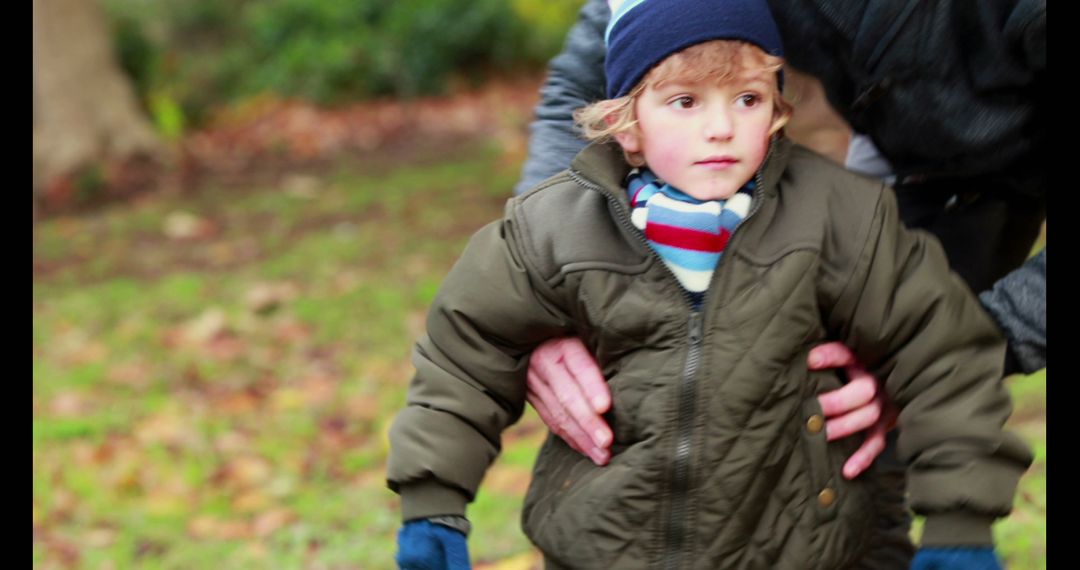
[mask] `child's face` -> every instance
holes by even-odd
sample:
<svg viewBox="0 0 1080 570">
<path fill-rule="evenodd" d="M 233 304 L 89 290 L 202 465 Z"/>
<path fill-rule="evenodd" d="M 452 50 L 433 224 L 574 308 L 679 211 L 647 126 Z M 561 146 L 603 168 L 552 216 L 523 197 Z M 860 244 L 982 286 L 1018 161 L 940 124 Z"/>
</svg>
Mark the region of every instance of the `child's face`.
<svg viewBox="0 0 1080 570">
<path fill-rule="evenodd" d="M 660 179 L 699 200 L 728 199 L 753 177 L 763 161 L 768 148 L 774 118 L 773 85 L 775 74 L 762 72 L 741 77 L 726 83 L 668 82 L 656 87 L 650 84 L 637 99 L 635 109 L 638 124 L 636 128 L 616 135 L 618 142 L 629 152 L 642 154 L 647 165 Z"/>
</svg>

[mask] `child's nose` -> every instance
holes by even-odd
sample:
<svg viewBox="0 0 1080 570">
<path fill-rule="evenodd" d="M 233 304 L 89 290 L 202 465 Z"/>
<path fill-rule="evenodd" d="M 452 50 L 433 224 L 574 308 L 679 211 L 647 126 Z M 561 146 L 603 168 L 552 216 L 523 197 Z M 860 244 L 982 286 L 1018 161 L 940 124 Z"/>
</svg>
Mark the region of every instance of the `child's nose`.
<svg viewBox="0 0 1080 570">
<path fill-rule="evenodd" d="M 709 114 L 704 125 L 704 134 L 706 139 L 710 141 L 719 140 L 727 140 L 731 138 L 733 133 L 733 122 L 732 117 L 726 112 L 718 111 Z"/>
</svg>

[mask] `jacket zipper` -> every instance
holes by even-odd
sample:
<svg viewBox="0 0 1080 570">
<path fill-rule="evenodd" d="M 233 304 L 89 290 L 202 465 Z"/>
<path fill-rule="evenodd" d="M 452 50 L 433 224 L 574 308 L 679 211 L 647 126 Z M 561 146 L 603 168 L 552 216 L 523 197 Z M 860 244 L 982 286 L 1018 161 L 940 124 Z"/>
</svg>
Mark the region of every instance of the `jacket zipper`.
<svg viewBox="0 0 1080 570">
<path fill-rule="evenodd" d="M 672 504 L 665 530 L 665 547 L 663 557 L 663 569 L 676 570 L 682 566 L 682 561 L 689 551 L 685 546 L 686 531 L 690 510 L 688 499 L 690 478 L 690 461 L 692 448 L 698 366 L 704 339 L 704 309 L 713 289 L 711 282 L 699 310 L 693 308 L 693 301 L 689 292 L 679 284 L 683 297 L 691 311 L 687 321 L 689 349 L 679 389 L 676 445 L 671 486 Z M 575 170 L 571 169 L 568 174 L 576 182 L 585 187 L 599 192 L 621 212 L 617 220 L 642 242 L 653 257 L 661 261 L 661 265 L 678 284 L 678 279 L 651 247 L 645 237 L 632 223 L 622 204 L 608 191 L 587 179 Z M 755 188 L 751 209 L 733 233 L 728 243 L 732 244 L 739 229 L 760 209 L 763 192 L 762 168 L 755 175 Z M 714 281 L 726 257 L 722 255 L 713 274 Z M 762 164 L 768 163 L 773 147 L 771 143 Z"/>
<path fill-rule="evenodd" d="M 672 483 L 671 487 L 672 503 L 668 523 L 665 528 L 666 548 L 664 554 L 664 570 L 675 570 L 679 568 L 681 560 L 687 550 L 683 545 L 688 532 L 685 527 L 688 522 L 688 502 L 694 414 L 696 405 L 695 397 L 698 365 L 702 347 L 703 331 L 701 311 L 692 311 L 688 319 L 688 338 L 690 346 L 679 390 L 679 412 L 677 422 L 677 442 L 675 452 Z"/>
</svg>

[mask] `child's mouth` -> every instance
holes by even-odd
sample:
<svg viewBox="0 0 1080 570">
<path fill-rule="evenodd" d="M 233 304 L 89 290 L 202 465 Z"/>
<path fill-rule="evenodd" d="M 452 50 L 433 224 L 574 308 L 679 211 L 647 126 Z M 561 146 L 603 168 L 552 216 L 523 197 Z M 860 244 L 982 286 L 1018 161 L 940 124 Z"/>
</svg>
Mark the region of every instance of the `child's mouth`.
<svg viewBox="0 0 1080 570">
<path fill-rule="evenodd" d="M 738 160 L 732 157 L 709 157 L 709 158 L 696 162 L 695 164 L 711 169 L 720 170 L 726 169 L 731 167 L 738 163 Z"/>
</svg>

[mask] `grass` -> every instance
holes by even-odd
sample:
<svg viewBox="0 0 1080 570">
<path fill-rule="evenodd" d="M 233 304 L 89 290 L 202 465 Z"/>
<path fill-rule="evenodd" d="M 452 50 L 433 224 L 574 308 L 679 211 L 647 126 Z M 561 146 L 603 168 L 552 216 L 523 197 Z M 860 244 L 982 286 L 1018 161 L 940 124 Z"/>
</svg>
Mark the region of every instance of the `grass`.
<svg viewBox="0 0 1080 570">
<path fill-rule="evenodd" d="M 473 231 L 501 214 L 504 200 L 518 175 L 518 163 L 487 144 L 465 144 L 421 168 L 342 166 L 305 182 L 312 191 L 293 193 L 287 184 L 266 183 L 249 189 L 213 188 L 194 196 L 160 197 L 91 214 L 41 222 L 35 243 L 33 405 L 33 563 L 35 568 L 392 568 L 398 499 L 385 488 L 386 434 L 392 415 L 401 407 L 411 370 L 408 354 L 439 283 Z M 525 482 L 544 433 L 531 411 L 507 438 L 507 445 L 470 514 L 477 532 L 469 544 L 474 563 L 493 562 L 531 550 L 518 525 Z M 1037 463 L 1023 480 L 1015 514 L 997 527 L 1000 549 L 1012 569 L 1045 568 L 1045 370 L 1040 375 L 1009 381 L 1017 404 L 1016 429 L 1037 448 Z M 170 238 L 163 229 L 181 211 L 201 219 L 204 234 Z M 272 299 L 261 306 L 251 300 L 258 292 Z"/>
</svg>

